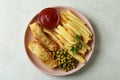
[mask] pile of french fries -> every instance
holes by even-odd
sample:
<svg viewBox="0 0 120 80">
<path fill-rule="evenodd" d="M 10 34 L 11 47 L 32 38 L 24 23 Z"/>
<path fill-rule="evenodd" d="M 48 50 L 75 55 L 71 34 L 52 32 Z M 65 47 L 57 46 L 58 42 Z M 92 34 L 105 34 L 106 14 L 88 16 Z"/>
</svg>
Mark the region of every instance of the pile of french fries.
<svg viewBox="0 0 120 80">
<path fill-rule="evenodd" d="M 50 35 L 55 41 L 55 42 L 59 44 L 59 46 L 63 49 L 68 50 L 68 51 L 73 57 L 79 61 L 79 62 L 84 63 L 86 62 L 84 57 L 81 55 L 85 55 L 86 52 L 91 50 L 90 44 L 89 46 L 88 43 L 91 39 L 92 41 L 92 33 L 88 27 L 87 26 L 85 22 L 79 18 L 69 10 L 65 10 L 60 12 L 61 20 L 60 18 L 60 23 L 57 27 L 57 28 L 54 29 L 54 31 L 49 30 L 45 28 L 43 28 L 43 31 Z M 71 50 L 69 49 L 71 49 L 73 45 L 77 43 L 77 41 L 75 37 L 77 36 L 75 35 L 81 35 L 79 36 L 83 38 L 81 40 L 82 48 L 79 49 L 77 54 L 73 54 Z"/>
</svg>

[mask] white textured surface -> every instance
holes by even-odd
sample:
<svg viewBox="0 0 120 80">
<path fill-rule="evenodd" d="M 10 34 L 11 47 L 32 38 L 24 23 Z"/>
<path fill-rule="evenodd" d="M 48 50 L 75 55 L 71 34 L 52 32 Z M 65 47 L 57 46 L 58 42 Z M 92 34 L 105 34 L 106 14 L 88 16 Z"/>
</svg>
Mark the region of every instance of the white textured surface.
<svg viewBox="0 0 120 80">
<path fill-rule="evenodd" d="M 119 80 L 120 78 L 120 49 L 120 0 L 0 0 L 0 80 Z M 96 44 L 94 54 L 91 59 L 89 63 L 83 68 L 74 74 L 70 75 L 71 76 L 57 77 L 53 76 L 43 73 L 40 71 L 31 63 L 26 55 L 24 48 L 24 33 L 27 25 L 31 18 L 42 9 L 50 6 L 67 6 L 72 7 L 78 10 L 84 14 L 90 21 L 92 24 L 95 31 L 96 37 Z"/>
</svg>

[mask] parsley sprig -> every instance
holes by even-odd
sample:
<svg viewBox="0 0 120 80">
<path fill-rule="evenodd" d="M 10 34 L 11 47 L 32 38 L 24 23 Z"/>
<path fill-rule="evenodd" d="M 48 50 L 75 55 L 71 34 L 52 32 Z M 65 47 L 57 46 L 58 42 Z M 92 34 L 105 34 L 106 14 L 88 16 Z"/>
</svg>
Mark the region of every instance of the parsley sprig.
<svg viewBox="0 0 120 80">
<path fill-rule="evenodd" d="M 71 49 L 71 50 L 73 53 L 74 56 L 78 51 L 78 48 L 82 48 L 82 44 L 80 40 L 81 40 L 80 35 L 77 34 L 76 37 L 77 43 L 74 45 L 73 46 Z"/>
<path fill-rule="evenodd" d="M 77 42 L 77 46 L 80 48 L 82 48 L 82 44 L 80 40 L 81 40 L 80 36 L 78 35 L 76 35 Z"/>
</svg>

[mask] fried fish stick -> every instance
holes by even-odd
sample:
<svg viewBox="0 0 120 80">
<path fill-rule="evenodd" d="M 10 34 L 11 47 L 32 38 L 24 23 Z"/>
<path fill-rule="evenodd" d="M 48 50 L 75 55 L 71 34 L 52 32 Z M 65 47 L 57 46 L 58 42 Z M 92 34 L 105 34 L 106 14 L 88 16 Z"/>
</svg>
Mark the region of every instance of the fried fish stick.
<svg viewBox="0 0 120 80">
<path fill-rule="evenodd" d="M 37 22 L 33 22 L 35 23 L 29 25 L 32 33 L 35 38 L 42 44 L 43 44 L 45 48 L 47 48 L 51 51 L 55 51 L 59 48 L 58 47 L 57 43 L 56 43 L 47 37 L 44 33 L 41 26 L 39 26 Z"/>
<path fill-rule="evenodd" d="M 49 53 L 51 52 L 49 52 L 39 43 L 35 41 L 31 41 L 28 45 L 29 50 L 38 57 L 41 61 L 43 63 L 49 68 L 55 68 L 57 65 L 56 61 L 53 59 L 51 54 Z"/>
</svg>

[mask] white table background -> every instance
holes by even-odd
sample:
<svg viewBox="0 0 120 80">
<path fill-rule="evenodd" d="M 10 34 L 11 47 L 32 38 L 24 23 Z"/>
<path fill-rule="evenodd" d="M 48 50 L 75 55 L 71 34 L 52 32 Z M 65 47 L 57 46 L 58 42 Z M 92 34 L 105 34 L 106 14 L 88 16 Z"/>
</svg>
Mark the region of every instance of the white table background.
<svg viewBox="0 0 120 80">
<path fill-rule="evenodd" d="M 120 80 L 120 0 L 0 0 L 0 80 Z M 95 50 L 93 55 L 88 64 L 83 68 L 77 72 L 73 74 L 68 76 L 58 77 L 49 75 L 44 73 L 39 70 L 31 63 L 26 54 L 24 47 L 24 35 L 26 28 L 27 25 L 34 15 L 37 13 L 42 9 L 46 7 L 50 7 L 51 6 L 65 6 L 72 7 L 78 10 L 84 14 L 90 21 L 95 31 L 96 37 L 96 41 Z"/>
</svg>

